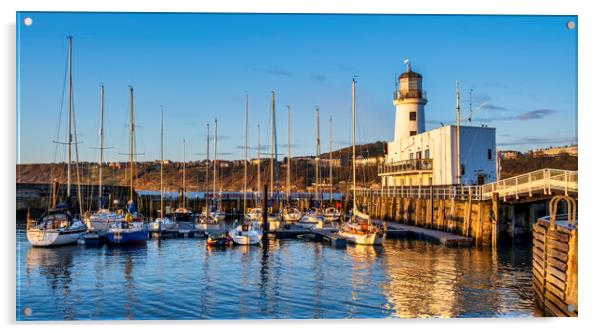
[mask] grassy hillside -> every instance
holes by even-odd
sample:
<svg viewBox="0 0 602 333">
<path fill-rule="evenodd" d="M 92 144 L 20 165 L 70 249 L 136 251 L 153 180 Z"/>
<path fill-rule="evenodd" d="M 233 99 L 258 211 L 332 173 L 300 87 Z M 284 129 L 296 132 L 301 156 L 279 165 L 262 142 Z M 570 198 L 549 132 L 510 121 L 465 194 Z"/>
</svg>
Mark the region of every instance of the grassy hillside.
<svg viewBox="0 0 602 333">
<path fill-rule="evenodd" d="M 551 168 L 577 170 L 578 164 L 577 157 L 562 155 L 551 157 L 534 157 L 530 155 L 523 155 L 516 159 L 502 161 L 502 179 L 543 168 Z M 17 166 L 17 183 L 49 183 L 53 178 L 62 183 L 66 181 L 66 164 L 22 164 Z M 223 161 L 218 169 L 219 179 L 217 188 L 226 191 L 237 191 L 243 188 L 244 169 L 241 161 Z M 160 166 L 158 162 L 137 162 L 134 169 L 135 185 L 138 190 L 158 190 L 160 186 Z M 315 180 L 315 165 L 309 159 L 293 158 L 291 164 L 292 185 L 294 190 L 305 191 Z M 351 146 L 333 152 L 333 159 L 341 159 L 341 166 L 333 168 L 333 181 L 338 191 L 345 191 L 351 179 Z M 212 187 L 212 166 L 210 170 L 209 182 L 205 183 L 205 161 L 194 161 L 186 164 L 186 187 L 192 191 L 201 191 Z M 164 165 L 164 185 L 167 190 L 176 191 L 182 186 L 184 168 L 180 161 Z M 104 164 L 103 169 L 104 183 L 108 185 L 127 185 L 129 170 L 124 163 L 119 167 Z M 378 186 L 380 182 L 375 164 L 358 165 L 357 173 L 358 183 L 363 186 Z M 98 182 L 98 165 L 94 163 L 80 163 L 80 176 L 82 184 L 94 184 Z M 357 146 L 357 155 L 366 158 L 384 156 L 384 141 Z M 247 187 L 251 189 L 257 189 L 257 166 L 248 163 Z M 279 177 L 282 184 L 286 183 L 286 160 L 279 162 Z M 262 183 L 269 179 L 269 162 L 263 161 L 261 167 Z M 320 169 L 321 178 L 328 183 L 329 168 L 324 164 Z M 323 153 L 320 158 L 328 159 L 329 153 Z"/>
</svg>

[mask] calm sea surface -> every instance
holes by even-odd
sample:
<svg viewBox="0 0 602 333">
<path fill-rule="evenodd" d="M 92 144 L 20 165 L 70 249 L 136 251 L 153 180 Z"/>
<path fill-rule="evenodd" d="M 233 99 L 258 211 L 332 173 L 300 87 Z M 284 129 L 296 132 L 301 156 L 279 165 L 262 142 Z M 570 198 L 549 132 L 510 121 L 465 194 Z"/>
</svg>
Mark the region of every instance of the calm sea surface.
<svg viewBox="0 0 602 333">
<path fill-rule="evenodd" d="M 281 240 L 271 239 L 268 246 L 234 247 L 218 250 L 208 249 L 204 239 L 183 239 L 149 240 L 146 246 L 135 248 L 89 248 L 79 245 L 51 248 L 32 248 L 27 241 L 23 225 L 19 225 L 17 237 L 17 303 L 16 315 L 19 320 L 149 319 L 228 319 L 251 318 L 336 318 L 536 316 L 530 277 L 530 249 L 526 246 L 500 248 L 496 251 L 473 248 L 449 248 L 416 239 L 387 240 L 382 247 L 349 246 L 340 248 L 305 240 Z"/>
</svg>

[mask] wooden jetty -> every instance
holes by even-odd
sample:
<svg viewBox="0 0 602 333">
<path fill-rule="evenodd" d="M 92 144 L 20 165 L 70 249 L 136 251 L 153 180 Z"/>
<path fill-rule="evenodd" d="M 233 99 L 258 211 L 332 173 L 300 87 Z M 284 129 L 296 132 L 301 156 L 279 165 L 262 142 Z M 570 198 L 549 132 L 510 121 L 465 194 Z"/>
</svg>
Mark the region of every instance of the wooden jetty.
<svg viewBox="0 0 602 333">
<path fill-rule="evenodd" d="M 339 235 L 338 234 L 338 229 L 334 228 L 326 228 L 322 229 L 316 229 L 312 231 L 313 238 L 317 240 L 326 242 L 336 247 L 341 247 L 346 246 L 347 240 Z"/>
<path fill-rule="evenodd" d="M 473 239 L 475 245 L 495 247 L 500 242 L 530 242 L 533 226 L 539 217 L 549 215 L 548 202 L 556 195 L 566 195 L 577 198 L 578 171 L 550 169 L 542 169 L 522 175 L 482 185 L 460 186 L 410 186 L 388 187 L 377 190 L 362 189 L 357 191 L 357 202 L 360 209 L 373 218 L 431 230 L 449 233 Z"/>
<path fill-rule="evenodd" d="M 437 241 L 439 243 L 446 246 L 469 246 L 473 244 L 473 238 L 459 235 L 443 231 L 429 229 L 392 222 L 386 222 L 387 228 L 387 237 L 393 236 L 398 232 L 403 236 L 410 234 L 419 238 L 424 238 Z"/>
<path fill-rule="evenodd" d="M 578 258 L 577 254 L 578 246 L 578 230 L 576 208 L 576 203 L 573 198 L 566 196 L 557 196 L 550 201 L 550 207 L 551 215 L 538 219 L 533 228 L 532 283 L 538 305 L 543 309 L 546 315 L 565 317 L 567 316 L 574 317 L 578 315 Z M 568 208 L 568 214 L 557 215 L 558 204 L 562 201 L 566 201 Z"/>
</svg>

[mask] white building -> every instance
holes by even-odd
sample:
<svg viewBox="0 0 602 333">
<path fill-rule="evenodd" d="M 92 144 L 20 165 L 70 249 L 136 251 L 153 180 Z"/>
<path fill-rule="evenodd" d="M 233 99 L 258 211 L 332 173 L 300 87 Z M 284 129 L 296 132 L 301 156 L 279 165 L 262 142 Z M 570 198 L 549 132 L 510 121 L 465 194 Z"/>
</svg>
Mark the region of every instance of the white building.
<svg viewBox="0 0 602 333">
<path fill-rule="evenodd" d="M 456 126 L 445 126 L 424 132 L 425 124 L 424 107 L 427 103 L 426 94 L 422 89 L 422 76 L 414 71 L 408 65 L 408 70 L 399 76 L 399 89 L 395 92 L 393 102 L 396 108 L 395 133 L 394 140 L 387 144 L 387 153 L 384 164 L 379 166 L 379 174 L 385 187 L 401 186 L 469 184 L 481 184 L 496 180 L 496 153 L 495 128 L 466 126 L 460 126 L 459 136 L 459 155 L 456 146 Z M 460 162 L 460 169 L 458 174 L 457 160 L 458 154 Z"/>
</svg>

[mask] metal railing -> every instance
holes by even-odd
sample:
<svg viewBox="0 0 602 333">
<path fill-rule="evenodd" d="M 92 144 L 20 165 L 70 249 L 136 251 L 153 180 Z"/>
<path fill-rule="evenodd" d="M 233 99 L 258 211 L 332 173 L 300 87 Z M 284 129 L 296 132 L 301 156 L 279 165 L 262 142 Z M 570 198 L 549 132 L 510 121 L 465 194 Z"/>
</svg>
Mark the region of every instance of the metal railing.
<svg viewBox="0 0 602 333">
<path fill-rule="evenodd" d="M 427 92 L 423 90 L 411 90 L 405 91 L 395 90 L 393 98 L 397 100 L 402 100 L 410 98 L 416 98 L 427 99 Z"/>
<path fill-rule="evenodd" d="M 378 175 L 385 175 L 401 173 L 405 173 L 421 171 L 432 171 L 433 167 L 432 159 L 413 159 L 392 163 L 388 163 L 382 164 L 378 166 Z"/>
<path fill-rule="evenodd" d="M 544 195 L 550 195 L 553 189 L 556 192 L 564 192 L 565 196 L 570 193 L 574 193 L 578 191 L 578 172 L 565 170 L 551 169 L 542 169 L 536 171 L 486 184 L 482 185 L 481 194 L 484 200 L 492 198 L 494 193 L 498 193 L 501 198 L 506 199 L 506 197 L 511 196 L 518 198 L 523 195 L 532 196 L 534 192 L 542 191 Z"/>
<path fill-rule="evenodd" d="M 361 189 L 356 191 L 358 196 L 378 196 L 398 198 L 423 198 L 468 200 L 469 198 L 472 200 L 480 200 L 481 198 L 480 186 L 455 186 L 411 186 L 391 187 L 380 190 Z"/>
<path fill-rule="evenodd" d="M 541 169 L 532 172 L 482 185 L 459 186 L 455 185 L 445 186 L 411 186 L 389 187 L 378 190 L 371 190 L 367 189 L 357 190 L 358 196 L 380 196 L 410 198 L 424 198 L 443 199 L 452 199 L 465 200 L 469 198 L 473 200 L 490 200 L 494 193 L 498 193 L 499 197 L 505 200 L 509 197 L 513 197 L 517 199 L 522 196 L 531 196 L 535 193 L 541 192 L 545 195 L 549 195 L 560 192 L 566 195 L 578 193 L 578 172 L 565 170 L 553 169 Z M 379 175 L 387 173 L 379 170 Z"/>
</svg>

